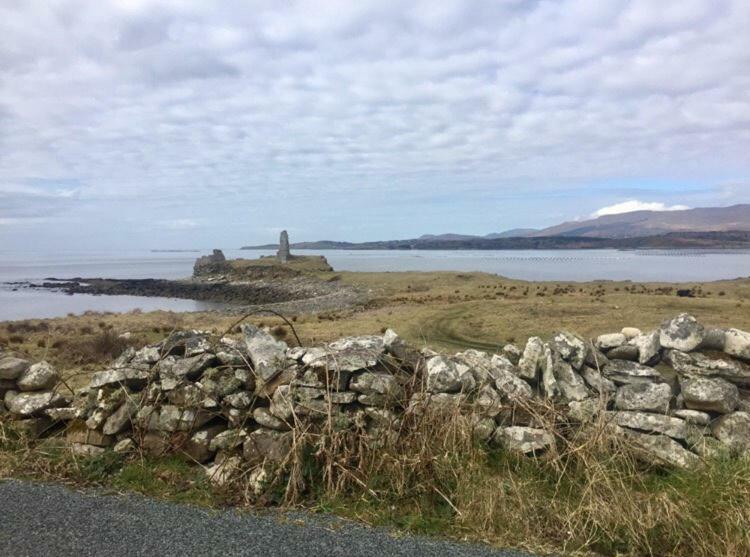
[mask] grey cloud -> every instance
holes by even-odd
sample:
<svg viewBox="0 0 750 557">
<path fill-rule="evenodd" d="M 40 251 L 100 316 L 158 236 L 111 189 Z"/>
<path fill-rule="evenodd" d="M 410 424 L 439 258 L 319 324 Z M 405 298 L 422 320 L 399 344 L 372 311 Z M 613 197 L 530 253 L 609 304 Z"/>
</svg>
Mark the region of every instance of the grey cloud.
<svg viewBox="0 0 750 557">
<path fill-rule="evenodd" d="M 75 207 L 79 201 L 79 189 L 59 188 L 48 188 L 24 184 L 0 184 L 0 221 L 13 222 L 22 222 L 27 219 L 35 222 L 59 215 Z"/>
<path fill-rule="evenodd" d="M 448 198 L 461 208 L 462 198 L 518 201 L 518 190 L 536 198 L 542 209 L 527 215 L 498 203 L 497 211 L 508 211 L 511 227 L 559 210 L 561 204 L 544 201 L 565 194 L 578 215 L 619 201 L 622 188 L 650 191 L 648 181 L 668 178 L 673 183 L 747 183 L 750 145 L 750 37 L 750 4 L 741 0 L 626 1 L 598 2 L 455 1 L 402 3 L 395 0 L 264 2 L 184 2 L 18 4 L 0 7 L 0 105 L 8 112 L 0 117 L 0 184 L 26 176 L 73 176 L 81 181 L 80 198 L 120 219 L 114 205 L 139 198 L 162 208 L 164 215 L 148 215 L 153 222 L 180 222 L 186 234 L 204 232 L 222 219 L 202 218 L 201 209 L 210 206 L 217 215 L 245 204 L 257 231 L 274 227 L 276 218 L 310 219 L 311 235 L 322 225 L 304 211 L 322 199 L 341 198 L 360 211 L 376 196 L 413 201 L 393 209 L 395 223 L 398 211 L 430 213 L 430 197 L 442 211 Z M 679 204 L 685 187 L 655 191 L 650 201 Z M 491 226 L 495 207 L 485 207 L 489 214 L 470 219 L 472 226 Z M 323 219 L 325 236 L 341 236 L 336 219 Z M 586 187 L 600 197 L 578 207 Z M 287 212 L 277 206 L 280 197 L 295 201 Z"/>
</svg>

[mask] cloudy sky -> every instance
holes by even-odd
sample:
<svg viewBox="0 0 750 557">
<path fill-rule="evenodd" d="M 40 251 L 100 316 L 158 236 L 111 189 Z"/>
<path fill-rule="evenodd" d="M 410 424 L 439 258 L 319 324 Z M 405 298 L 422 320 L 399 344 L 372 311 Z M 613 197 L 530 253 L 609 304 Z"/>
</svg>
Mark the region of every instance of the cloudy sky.
<svg viewBox="0 0 750 557">
<path fill-rule="evenodd" d="M 0 249 L 40 246 L 183 248 L 231 247 L 274 240 L 280 228 L 287 228 L 293 240 L 333 239 L 360 240 L 403 238 L 439 232 L 486 233 L 517 227 L 553 225 L 561 221 L 636 208 L 726 205 L 750 201 L 750 7 L 748 0 L 456 1 L 221 1 L 43 1 L 0 1 Z"/>
</svg>

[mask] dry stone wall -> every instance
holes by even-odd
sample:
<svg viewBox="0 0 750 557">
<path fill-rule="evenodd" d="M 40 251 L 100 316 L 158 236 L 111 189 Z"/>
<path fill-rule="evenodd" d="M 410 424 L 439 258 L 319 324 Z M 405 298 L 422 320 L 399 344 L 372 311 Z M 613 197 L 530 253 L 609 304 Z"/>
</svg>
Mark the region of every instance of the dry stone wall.
<svg viewBox="0 0 750 557">
<path fill-rule="evenodd" d="M 553 449 L 561 433 L 543 425 L 527 410 L 529 404 L 540 402 L 560 410 L 570 424 L 583 424 L 602 416 L 611 431 L 632 441 L 655 463 L 680 467 L 698 466 L 703 458 L 721 453 L 740 454 L 750 450 L 750 401 L 742 394 L 750 384 L 750 332 L 706 328 L 690 315 L 682 314 L 650 332 L 629 328 L 588 340 L 563 330 L 547 341 L 532 336 L 522 348 L 509 344 L 493 354 L 472 350 L 449 355 L 412 347 L 390 329 L 382 336 L 349 337 L 317 347 L 291 347 L 252 325 L 244 325 L 242 339 L 214 339 L 200 331 L 176 332 L 159 343 L 123 353 L 110 368 L 93 374 L 88 386 L 72 394 L 47 362 L 32 363 L 10 355 L 0 355 L 0 392 L 8 419 L 29 435 L 64 434 L 77 455 L 97 455 L 110 448 L 120 452 L 140 450 L 155 454 L 178 452 L 203 466 L 215 482 L 225 481 L 234 470 L 251 470 L 259 483 L 268 473 L 268 464 L 282 461 L 290 450 L 295 432 L 326 419 L 341 429 L 355 429 L 375 443 L 381 436 L 397 434 L 404 413 L 419 408 L 460 408 L 472 415 L 476 439 L 492 446 L 534 455 Z"/>
</svg>

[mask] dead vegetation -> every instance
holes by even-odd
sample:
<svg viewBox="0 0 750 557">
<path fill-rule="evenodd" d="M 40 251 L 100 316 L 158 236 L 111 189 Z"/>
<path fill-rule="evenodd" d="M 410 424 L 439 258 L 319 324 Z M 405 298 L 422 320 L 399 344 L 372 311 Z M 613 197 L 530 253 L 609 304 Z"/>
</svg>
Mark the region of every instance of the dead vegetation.
<svg viewBox="0 0 750 557">
<path fill-rule="evenodd" d="M 121 456 L 110 451 L 93 458 L 74 457 L 56 438 L 30 441 L 14 432 L 9 423 L 0 422 L 0 474 L 101 486 L 212 506 L 221 505 L 303 507 L 349 516 L 366 523 L 544 553 L 623 555 L 749 555 L 750 535 L 745 526 L 750 518 L 750 462 L 746 459 L 711 459 L 698 469 L 677 471 L 643 463 L 637 448 L 622 437 L 612 433 L 603 417 L 586 428 L 572 427 L 554 407 L 539 403 L 525 409 L 531 418 L 557 434 L 557 448 L 532 458 L 494 449 L 476 440 L 476 424 L 469 409 L 454 404 L 440 408 L 417 405 L 408 408 L 391 434 L 374 435 L 362 430 L 340 428 L 331 415 L 297 434 L 288 453 L 275 464 L 261 464 L 276 481 L 265 483 L 258 492 L 257 467 L 238 470 L 229 482 L 217 488 L 204 478 L 185 455 L 155 458 L 139 453 Z"/>
</svg>

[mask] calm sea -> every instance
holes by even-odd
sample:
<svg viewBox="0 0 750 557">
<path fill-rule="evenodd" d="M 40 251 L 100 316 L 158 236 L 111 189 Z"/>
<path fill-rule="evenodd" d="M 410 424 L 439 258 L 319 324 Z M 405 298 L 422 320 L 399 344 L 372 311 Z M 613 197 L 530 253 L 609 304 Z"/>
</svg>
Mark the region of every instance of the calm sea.
<svg viewBox="0 0 750 557">
<path fill-rule="evenodd" d="M 618 280 L 679 282 L 701 282 L 750 276 L 750 251 L 628 251 L 606 250 L 496 251 L 322 251 L 301 253 L 323 254 L 335 270 L 364 271 L 482 271 L 519 279 L 561 281 Z M 7 283 L 21 281 L 40 281 L 45 278 L 153 278 L 176 279 L 190 276 L 195 258 L 203 253 L 159 253 L 146 251 L 106 252 L 84 252 L 66 251 L 29 253 L 0 250 L 0 321 L 58 316 L 90 310 L 123 312 L 135 309 L 149 310 L 194 311 L 221 308 L 218 304 L 177 299 L 122 296 L 67 295 L 53 292 L 18 288 Z M 267 251 L 223 250 L 227 257 L 253 258 L 271 253 Z"/>
</svg>

